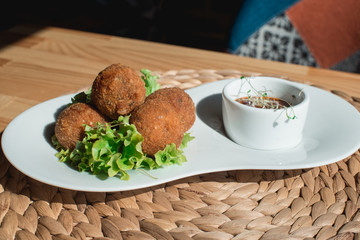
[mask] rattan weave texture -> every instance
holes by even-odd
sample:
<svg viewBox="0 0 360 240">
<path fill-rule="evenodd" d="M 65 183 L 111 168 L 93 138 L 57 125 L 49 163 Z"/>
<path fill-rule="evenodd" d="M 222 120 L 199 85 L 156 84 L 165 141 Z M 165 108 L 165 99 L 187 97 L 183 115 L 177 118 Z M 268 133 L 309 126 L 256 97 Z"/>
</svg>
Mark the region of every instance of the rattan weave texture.
<svg viewBox="0 0 360 240">
<path fill-rule="evenodd" d="M 57 240 L 94 239 L 102 240 L 113 239 L 177 239 L 181 240 L 192 239 L 264 239 L 360 239 L 360 152 L 356 151 L 352 156 L 336 163 L 311 169 L 289 170 L 250 170 L 230 171 L 199 175 L 149 188 L 131 191 L 108 193 L 96 193 L 66 190 L 40 183 L 22 174 L 11 165 L 0 151 L 0 240 L 7 239 L 53 239 Z M 176 86 L 186 89 L 208 82 L 245 75 L 254 75 L 254 73 L 246 73 L 235 70 L 187 70 L 174 70 L 156 73 L 160 76 L 159 82 L 163 87 Z M 360 111 L 360 98 L 351 96 L 336 90 L 331 91 L 348 101 Z"/>
</svg>

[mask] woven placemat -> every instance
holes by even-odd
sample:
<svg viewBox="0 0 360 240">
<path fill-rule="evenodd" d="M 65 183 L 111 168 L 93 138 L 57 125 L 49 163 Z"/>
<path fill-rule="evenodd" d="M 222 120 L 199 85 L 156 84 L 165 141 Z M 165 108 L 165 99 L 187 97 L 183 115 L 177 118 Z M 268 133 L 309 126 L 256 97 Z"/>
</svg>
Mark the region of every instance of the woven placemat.
<svg viewBox="0 0 360 240">
<path fill-rule="evenodd" d="M 149 188 L 131 191 L 107 193 L 96 193 L 66 190 L 40 183 L 22 174 L 11 165 L 1 151 L 0 156 L 0 240 L 7 239 L 53 239 L 57 240 L 94 239 L 100 240 L 117 239 L 233 239 L 360 239 L 360 223 L 359 199 L 360 185 L 360 153 L 358 151 L 351 156 L 336 163 L 311 169 L 289 170 L 245 170 L 221 172 L 199 175 Z M 164 86 L 176 86 L 186 89 L 208 82 L 245 75 L 262 75 L 234 70 L 173 70 L 165 72 L 156 72 L 160 77 L 159 82 Z M 332 92 L 344 98 L 360 110 L 360 99 L 333 89 Z"/>
</svg>

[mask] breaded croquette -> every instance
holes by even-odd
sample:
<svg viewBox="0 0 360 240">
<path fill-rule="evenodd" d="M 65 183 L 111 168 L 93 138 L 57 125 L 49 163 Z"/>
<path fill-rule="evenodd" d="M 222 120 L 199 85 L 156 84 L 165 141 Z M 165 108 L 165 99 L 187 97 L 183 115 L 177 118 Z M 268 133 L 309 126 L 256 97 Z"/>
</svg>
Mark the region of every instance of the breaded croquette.
<svg viewBox="0 0 360 240">
<path fill-rule="evenodd" d="M 181 121 L 172 105 L 165 101 L 148 101 L 146 100 L 143 104 L 136 108 L 134 110 L 131 114 L 130 123 L 134 124 L 139 132 L 143 137 L 142 148 L 143 152 L 150 156 L 152 156 L 157 152 L 164 149 L 166 145 L 173 143 L 178 147 L 179 147 L 182 141 L 184 134 Z"/>
<path fill-rule="evenodd" d="M 147 97 L 146 101 L 152 100 L 155 101 L 164 101 L 170 103 L 176 112 L 179 117 L 184 128 L 184 132 L 188 131 L 194 123 L 195 119 L 195 107 L 193 102 L 190 96 L 183 90 L 179 88 L 175 87 L 167 88 L 160 89 L 154 92 Z"/>
<path fill-rule="evenodd" d="M 99 110 L 105 115 L 112 119 L 116 119 L 121 115 L 127 115 L 136 107 L 144 102 L 146 95 L 145 83 L 136 72 L 136 71 L 129 67 L 121 64 L 113 64 L 101 71 L 93 82 L 91 97 L 92 101 Z"/>
<path fill-rule="evenodd" d="M 83 124 L 86 124 L 90 126 L 95 126 L 96 122 L 105 123 L 106 121 L 105 117 L 90 105 L 83 103 L 76 103 L 71 105 L 62 111 L 56 121 L 55 126 L 55 135 L 58 141 L 64 148 L 72 150 L 76 147 L 77 141 L 81 141 L 84 136 L 84 128 Z"/>
</svg>

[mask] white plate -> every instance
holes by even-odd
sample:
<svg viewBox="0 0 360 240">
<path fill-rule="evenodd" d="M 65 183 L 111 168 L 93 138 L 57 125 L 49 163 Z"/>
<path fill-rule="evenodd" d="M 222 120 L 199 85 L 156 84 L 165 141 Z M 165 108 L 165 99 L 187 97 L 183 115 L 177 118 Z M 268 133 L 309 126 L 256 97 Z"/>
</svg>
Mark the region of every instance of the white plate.
<svg viewBox="0 0 360 240">
<path fill-rule="evenodd" d="M 130 181 L 123 181 L 116 178 L 110 178 L 102 180 L 88 173 L 81 173 L 68 167 L 66 164 L 59 162 L 55 156 L 56 151 L 49 142 L 53 129 L 56 116 L 63 107 L 70 102 L 71 95 L 56 98 L 37 105 L 22 113 L 11 122 L 4 131 L 2 138 L 2 148 L 9 161 L 19 170 L 25 174 L 39 181 L 52 185 L 68 189 L 99 192 L 106 192 L 136 189 L 156 185 L 189 176 L 205 173 L 220 171 L 244 169 L 288 169 L 309 168 L 329 164 L 343 159 L 355 152 L 360 146 L 360 114 L 352 105 L 327 91 L 301 84 L 298 86 L 308 88 L 311 100 L 308 117 L 304 132 L 304 138 L 300 145 L 292 149 L 272 151 L 262 151 L 245 148 L 236 144 L 226 137 L 222 126 L 221 103 L 221 90 L 231 79 L 202 85 L 187 91 L 196 105 L 197 117 L 194 125 L 190 131 L 196 138 L 188 144 L 188 148 L 184 151 L 189 161 L 180 166 L 176 165 L 150 171 L 148 172 L 157 179 L 151 178 L 140 171 L 129 171 Z M 264 133 L 264 137 L 272 139 Z"/>
</svg>

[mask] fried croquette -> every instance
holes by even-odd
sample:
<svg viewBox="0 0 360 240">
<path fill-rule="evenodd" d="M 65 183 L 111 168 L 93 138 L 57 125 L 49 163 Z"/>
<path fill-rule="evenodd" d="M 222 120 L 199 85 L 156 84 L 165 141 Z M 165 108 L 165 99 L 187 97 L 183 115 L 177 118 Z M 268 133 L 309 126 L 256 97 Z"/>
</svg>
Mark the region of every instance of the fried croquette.
<svg viewBox="0 0 360 240">
<path fill-rule="evenodd" d="M 184 128 L 184 132 L 188 131 L 194 123 L 195 119 L 195 107 L 193 102 L 190 96 L 183 90 L 179 88 L 175 87 L 167 88 L 160 89 L 154 92 L 147 97 L 146 101 L 150 101 L 150 100 L 159 102 L 161 101 L 165 101 L 171 104 L 174 109 L 179 117 Z"/>
<path fill-rule="evenodd" d="M 181 126 L 181 122 L 175 110 L 170 103 L 164 101 L 160 102 L 156 101 L 146 101 L 138 107 L 131 113 L 130 122 L 135 125 L 137 129 L 144 139 L 142 143 L 142 151 L 150 156 L 152 156 L 157 152 L 164 149 L 168 144 L 174 143 L 178 148 L 182 141 L 184 134 L 183 130 Z"/>
<path fill-rule="evenodd" d="M 84 103 L 77 103 L 71 105 L 61 112 L 55 124 L 55 135 L 58 141 L 64 148 L 72 150 L 76 147 L 77 141 L 83 140 L 84 134 L 84 128 L 83 124 L 86 124 L 90 126 L 95 126 L 96 122 L 105 123 L 106 121 L 105 117 L 95 109 L 89 105 Z"/>
<path fill-rule="evenodd" d="M 100 72 L 94 81 L 92 87 L 91 99 L 100 112 L 112 119 L 116 119 L 121 115 L 129 114 L 133 109 L 144 102 L 146 95 L 146 90 L 144 81 L 141 78 L 136 72 L 136 71 L 129 67 L 121 64 L 114 64 L 109 66 Z"/>
</svg>

